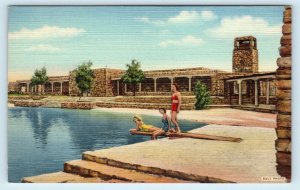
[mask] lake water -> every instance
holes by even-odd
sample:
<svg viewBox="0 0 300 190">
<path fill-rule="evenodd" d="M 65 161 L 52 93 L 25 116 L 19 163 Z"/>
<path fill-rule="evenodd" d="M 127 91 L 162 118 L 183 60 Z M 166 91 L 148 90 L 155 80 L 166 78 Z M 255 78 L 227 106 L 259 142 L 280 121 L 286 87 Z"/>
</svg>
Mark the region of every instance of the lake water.
<svg viewBox="0 0 300 190">
<path fill-rule="evenodd" d="M 94 150 L 117 146 L 126 145 L 149 140 L 151 137 L 141 136 L 133 136 L 129 134 L 129 129 L 134 127 L 132 120 L 132 114 L 122 113 L 113 113 L 96 110 L 71 110 L 51 108 L 31 108 L 15 107 L 8 109 L 8 176 L 9 182 L 20 182 L 21 177 L 30 176 L 59 171 L 63 170 L 63 163 L 69 160 L 80 159 L 82 152 L 89 150 Z M 188 121 L 180 121 L 183 132 L 206 125 L 204 123 L 200 123 Z M 159 117 L 142 115 L 144 119 L 145 123 L 152 124 L 156 126 L 161 126 L 161 118 Z"/>
</svg>

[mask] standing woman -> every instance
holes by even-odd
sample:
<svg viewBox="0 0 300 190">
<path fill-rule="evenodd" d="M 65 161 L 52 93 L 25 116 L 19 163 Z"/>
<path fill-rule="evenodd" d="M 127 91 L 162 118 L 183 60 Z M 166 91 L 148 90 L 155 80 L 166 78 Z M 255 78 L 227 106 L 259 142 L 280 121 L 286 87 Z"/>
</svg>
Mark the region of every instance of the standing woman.
<svg viewBox="0 0 300 190">
<path fill-rule="evenodd" d="M 175 127 L 176 132 L 181 133 L 181 131 L 178 123 L 177 116 L 178 112 L 179 114 L 181 103 L 181 95 L 179 91 L 179 86 L 177 84 L 173 83 L 171 89 L 173 93 L 171 98 L 172 102 L 171 107 L 171 120 Z"/>
</svg>

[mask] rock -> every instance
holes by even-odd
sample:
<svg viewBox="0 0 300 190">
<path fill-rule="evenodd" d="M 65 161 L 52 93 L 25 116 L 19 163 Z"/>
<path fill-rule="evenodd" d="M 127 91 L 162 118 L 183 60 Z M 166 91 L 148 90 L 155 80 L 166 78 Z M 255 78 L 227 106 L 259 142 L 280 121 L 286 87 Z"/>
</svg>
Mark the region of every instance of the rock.
<svg viewBox="0 0 300 190">
<path fill-rule="evenodd" d="M 291 128 L 282 127 L 278 127 L 276 130 L 276 131 L 278 138 L 291 138 Z"/>
<path fill-rule="evenodd" d="M 277 103 L 276 108 L 278 112 L 291 113 L 291 100 L 278 100 Z"/>
<path fill-rule="evenodd" d="M 291 100 L 291 90 L 285 90 L 277 89 L 276 92 L 277 99 L 282 100 Z"/>
<path fill-rule="evenodd" d="M 292 21 L 292 10 L 290 9 L 286 9 L 284 12 L 283 22 L 286 23 L 291 23 Z"/>
<path fill-rule="evenodd" d="M 290 57 L 292 54 L 291 46 L 287 45 L 289 46 L 281 46 L 279 49 L 280 56 L 285 57 Z"/>
<path fill-rule="evenodd" d="M 284 24 L 282 27 L 282 32 L 284 35 L 291 34 L 291 30 L 292 32 L 291 28 L 291 24 L 287 23 L 289 24 Z"/>
<path fill-rule="evenodd" d="M 291 67 L 292 65 L 292 61 L 291 57 L 282 57 L 277 59 L 277 63 L 278 67 Z"/>
<path fill-rule="evenodd" d="M 281 38 L 280 42 L 282 46 L 292 45 L 290 44 L 292 44 L 292 40 L 291 35 L 283 35 Z"/>
<path fill-rule="evenodd" d="M 290 143 L 291 143 L 290 139 L 277 139 L 275 142 L 276 150 L 282 152 L 289 152 L 291 151 L 291 147 Z"/>
<path fill-rule="evenodd" d="M 291 80 L 277 80 L 276 83 L 277 89 L 286 90 L 290 90 L 292 85 L 291 82 Z"/>
<path fill-rule="evenodd" d="M 280 163 L 282 165 L 291 166 L 291 155 L 290 153 L 282 152 L 278 152 L 277 151 L 276 156 L 278 163 Z"/>
</svg>

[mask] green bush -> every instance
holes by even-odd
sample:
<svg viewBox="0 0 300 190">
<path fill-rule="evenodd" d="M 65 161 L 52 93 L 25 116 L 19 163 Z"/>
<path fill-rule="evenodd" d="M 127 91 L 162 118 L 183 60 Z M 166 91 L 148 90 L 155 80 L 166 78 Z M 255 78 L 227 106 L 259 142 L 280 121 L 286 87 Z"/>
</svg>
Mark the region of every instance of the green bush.
<svg viewBox="0 0 300 190">
<path fill-rule="evenodd" d="M 196 85 L 195 86 L 195 93 L 196 101 L 195 106 L 196 110 L 199 110 L 208 108 L 208 104 L 209 105 L 211 104 L 211 100 L 210 93 L 206 85 L 200 81 L 197 81 Z"/>
</svg>

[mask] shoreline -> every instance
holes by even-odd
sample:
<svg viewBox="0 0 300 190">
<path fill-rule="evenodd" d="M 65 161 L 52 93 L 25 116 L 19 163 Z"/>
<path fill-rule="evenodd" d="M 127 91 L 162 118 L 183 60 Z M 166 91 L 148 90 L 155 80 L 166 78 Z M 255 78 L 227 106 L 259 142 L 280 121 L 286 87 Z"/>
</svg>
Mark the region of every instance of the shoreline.
<svg viewBox="0 0 300 190">
<path fill-rule="evenodd" d="M 212 108 L 204 110 L 182 110 L 178 115 L 178 119 L 204 123 L 218 125 L 224 125 L 252 127 L 272 128 L 276 128 L 276 118 L 277 114 L 270 113 L 266 113 L 251 111 L 229 108 Z M 127 113 L 137 115 L 141 115 L 162 116 L 157 109 L 151 109 L 129 108 L 112 108 L 96 107 L 89 110 L 102 111 L 116 113 Z M 13 104 L 8 102 L 8 108 L 18 107 Z M 41 106 L 47 108 L 56 108 L 63 109 L 60 107 L 55 107 Z M 170 110 L 167 110 L 167 113 L 170 117 Z"/>
<path fill-rule="evenodd" d="M 276 128 L 276 114 L 256 112 L 250 111 L 241 110 L 229 108 L 211 108 L 213 109 L 201 110 L 181 110 L 178 116 L 178 119 L 204 123 L 218 125 L 224 125 L 252 127 L 272 128 Z M 96 108 L 92 110 L 99 111 L 103 111 L 115 113 L 125 113 L 156 116 L 161 116 L 158 110 L 150 109 L 124 108 Z M 170 117 L 170 112 L 168 109 L 167 113 Z"/>
</svg>

